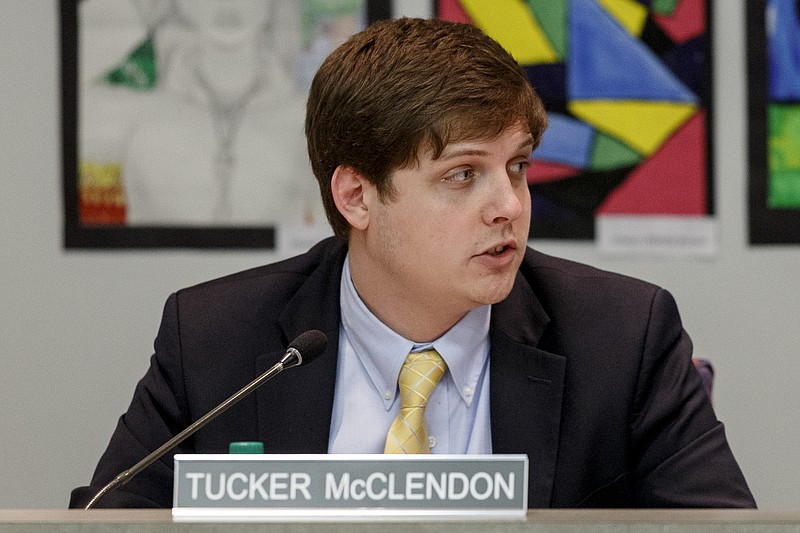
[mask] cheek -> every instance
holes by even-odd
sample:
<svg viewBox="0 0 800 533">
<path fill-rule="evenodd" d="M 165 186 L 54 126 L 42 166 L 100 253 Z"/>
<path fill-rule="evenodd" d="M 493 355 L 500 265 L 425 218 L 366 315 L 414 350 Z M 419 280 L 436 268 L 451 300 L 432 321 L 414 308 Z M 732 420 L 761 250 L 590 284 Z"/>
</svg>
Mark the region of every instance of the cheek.
<svg viewBox="0 0 800 533">
<path fill-rule="evenodd" d="M 520 218 L 527 227 L 530 222 L 532 209 L 532 205 L 530 193 L 529 189 L 525 186 L 518 196 L 522 208 L 522 212 Z"/>
<path fill-rule="evenodd" d="M 426 221 L 417 219 L 409 222 L 419 228 L 418 233 L 424 240 L 434 246 L 439 253 L 446 253 L 449 248 L 451 250 L 457 247 L 458 242 L 467 237 L 467 228 L 463 220 L 459 220 L 456 214 L 439 213 L 439 215 Z"/>
</svg>

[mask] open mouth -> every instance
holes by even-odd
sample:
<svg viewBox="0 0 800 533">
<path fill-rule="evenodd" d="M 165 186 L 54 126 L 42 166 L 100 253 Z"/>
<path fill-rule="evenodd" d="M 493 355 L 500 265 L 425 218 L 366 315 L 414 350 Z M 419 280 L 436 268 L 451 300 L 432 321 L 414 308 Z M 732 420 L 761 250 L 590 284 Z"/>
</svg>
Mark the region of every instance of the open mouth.
<svg viewBox="0 0 800 533">
<path fill-rule="evenodd" d="M 508 249 L 509 247 L 505 245 L 499 245 L 495 247 L 495 248 L 488 251 L 488 255 L 492 256 L 496 256 L 500 255 Z"/>
</svg>

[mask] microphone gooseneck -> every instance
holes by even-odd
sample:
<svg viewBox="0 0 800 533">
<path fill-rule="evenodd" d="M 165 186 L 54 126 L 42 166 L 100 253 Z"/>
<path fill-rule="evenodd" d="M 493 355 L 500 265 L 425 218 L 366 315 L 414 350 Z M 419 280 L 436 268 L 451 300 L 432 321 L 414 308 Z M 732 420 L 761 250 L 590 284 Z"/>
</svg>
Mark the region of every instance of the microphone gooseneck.
<svg viewBox="0 0 800 533">
<path fill-rule="evenodd" d="M 247 385 L 197 420 L 130 468 L 122 472 L 97 492 L 84 508 L 88 510 L 105 495 L 128 482 L 136 475 L 168 452 L 187 438 L 273 377 L 286 369 L 310 363 L 323 353 L 327 345 L 327 337 L 320 330 L 311 330 L 303 333 L 290 343 L 281 360 Z"/>
</svg>

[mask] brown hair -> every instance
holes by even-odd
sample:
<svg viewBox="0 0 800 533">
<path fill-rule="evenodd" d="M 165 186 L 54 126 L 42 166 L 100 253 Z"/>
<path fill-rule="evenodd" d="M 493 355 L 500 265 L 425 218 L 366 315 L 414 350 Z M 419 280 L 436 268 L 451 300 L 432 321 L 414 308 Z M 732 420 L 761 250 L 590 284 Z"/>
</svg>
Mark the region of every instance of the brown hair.
<svg viewBox="0 0 800 533">
<path fill-rule="evenodd" d="M 393 170 L 416 163 L 420 148 L 430 148 L 437 159 L 448 143 L 474 139 L 494 138 L 508 127 L 517 124 L 526 124 L 537 146 L 547 123 L 542 103 L 515 60 L 497 43 L 474 26 L 435 19 L 411 19 L 406 18 L 375 23 L 346 41 L 324 61 L 313 80 L 309 94 L 305 127 L 312 169 L 319 184 L 328 219 L 337 236 L 346 240 L 350 226 L 335 207 L 331 190 L 331 177 L 339 165 L 352 167 L 377 187 L 380 198 L 391 200 L 393 189 L 390 177 Z"/>
</svg>

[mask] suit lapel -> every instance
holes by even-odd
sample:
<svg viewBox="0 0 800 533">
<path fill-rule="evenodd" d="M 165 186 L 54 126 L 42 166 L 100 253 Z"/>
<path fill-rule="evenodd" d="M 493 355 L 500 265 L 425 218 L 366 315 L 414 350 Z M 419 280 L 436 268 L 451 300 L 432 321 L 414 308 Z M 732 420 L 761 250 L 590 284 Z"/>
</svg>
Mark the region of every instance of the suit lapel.
<svg viewBox="0 0 800 533">
<path fill-rule="evenodd" d="M 315 328 L 326 334 L 328 343 L 325 351 L 318 359 L 309 365 L 289 370 L 258 390 L 258 417 L 259 435 L 265 443 L 265 450 L 269 453 L 327 453 L 334 390 L 339 339 L 339 286 L 346 248 L 340 246 L 327 253 L 309 277 L 287 303 L 278 321 L 287 343 L 258 360 L 258 371 L 262 372 L 281 357 L 286 345 L 303 332 Z"/>
<path fill-rule="evenodd" d="M 558 449 L 566 357 L 546 352 L 537 347 L 546 329 L 549 319 L 529 285 L 520 274 L 514 289 L 507 299 L 493 307 L 490 334 L 490 401 L 493 454 L 525 453 L 529 459 L 529 486 L 528 493 L 529 507 L 550 507 Z"/>
</svg>

